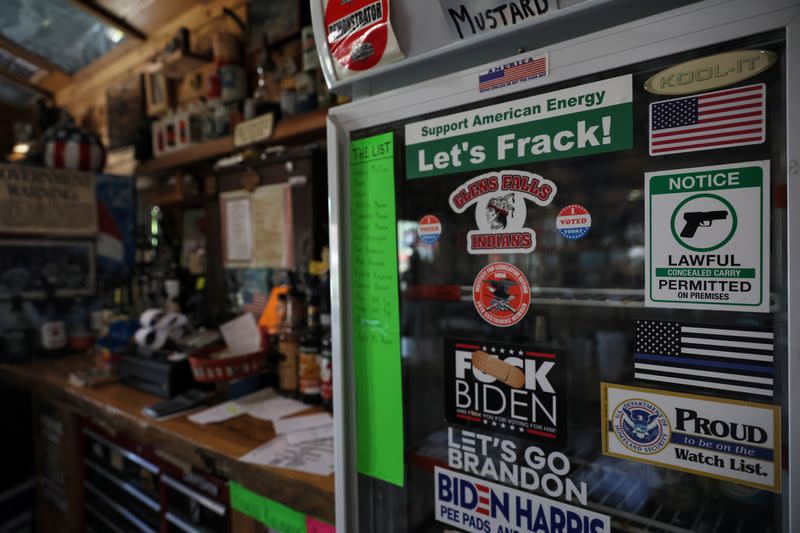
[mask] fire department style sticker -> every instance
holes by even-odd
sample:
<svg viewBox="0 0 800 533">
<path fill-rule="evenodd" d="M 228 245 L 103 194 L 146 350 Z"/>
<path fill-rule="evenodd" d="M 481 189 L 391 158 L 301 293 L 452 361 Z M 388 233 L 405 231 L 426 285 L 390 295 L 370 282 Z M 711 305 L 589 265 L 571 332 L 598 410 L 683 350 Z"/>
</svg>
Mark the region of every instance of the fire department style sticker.
<svg viewBox="0 0 800 533">
<path fill-rule="evenodd" d="M 587 209 L 581 205 L 577 204 L 572 204 L 563 208 L 559 213 L 556 220 L 556 226 L 560 234 L 565 238 L 571 240 L 577 240 L 585 237 L 591 228 L 592 222 L 591 215 Z"/>
<path fill-rule="evenodd" d="M 486 322 L 499 327 L 509 327 L 519 322 L 526 314 L 530 305 L 530 286 L 524 274 L 514 265 L 502 262 L 496 262 L 488 265 L 481 270 L 476 277 L 473 284 L 473 300 L 477 311 Z"/>
<path fill-rule="evenodd" d="M 564 503 L 527 492 L 456 472 L 437 466 L 435 470 L 435 498 L 436 520 L 472 533 L 519 532 L 605 533 L 611 532 L 610 517 L 580 507 Z"/>
<path fill-rule="evenodd" d="M 433 244 L 440 238 L 442 231 L 442 226 L 440 221 L 435 215 L 425 215 L 419 220 L 417 232 L 420 239 L 423 243 L 429 244 Z"/>
<path fill-rule="evenodd" d="M 565 420 L 566 366 L 560 354 L 550 350 L 542 350 L 529 346 L 464 339 L 446 338 L 445 343 L 445 398 L 446 419 L 453 424 L 522 436 L 553 445 L 564 444 Z"/>
<path fill-rule="evenodd" d="M 770 258 L 769 161 L 751 162 L 646 173 L 645 178 L 645 305 L 649 307 L 690 308 L 738 311 L 769 312 L 769 290 Z"/>
<path fill-rule="evenodd" d="M 464 183 L 451 193 L 449 201 L 450 207 L 457 213 L 462 213 L 474 205 L 476 223 L 479 229 L 469 231 L 467 235 L 467 251 L 474 255 L 496 253 L 530 253 L 536 248 L 536 235 L 534 230 L 524 227 L 527 214 L 526 200 L 540 206 L 546 206 L 551 203 L 557 192 L 556 184 L 539 175 L 517 170 L 505 170 L 480 175 Z"/>
<path fill-rule="evenodd" d="M 603 455 L 629 459 L 654 465 L 781 493 L 781 459 L 780 410 L 778 406 L 611 384 L 601 382 L 602 436 Z"/>
</svg>

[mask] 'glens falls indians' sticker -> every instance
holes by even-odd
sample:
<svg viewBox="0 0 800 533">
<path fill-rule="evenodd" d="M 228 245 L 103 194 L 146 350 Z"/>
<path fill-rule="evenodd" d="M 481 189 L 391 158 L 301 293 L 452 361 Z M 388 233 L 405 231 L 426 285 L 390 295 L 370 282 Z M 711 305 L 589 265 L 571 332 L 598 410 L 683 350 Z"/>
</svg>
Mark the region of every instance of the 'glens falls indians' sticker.
<svg viewBox="0 0 800 533">
<path fill-rule="evenodd" d="M 780 406 L 746 402 L 619 385 L 601 383 L 601 397 L 603 453 L 610 456 L 624 458 L 776 492 L 781 492 L 781 461 Z"/>
<path fill-rule="evenodd" d="M 461 339 L 445 339 L 444 367 L 445 371 L 446 419 L 450 422 L 466 426 L 513 434 L 553 444 L 564 443 L 564 425 L 565 366 L 559 355 L 551 350 L 538 350 L 529 346 Z"/>
<path fill-rule="evenodd" d="M 524 227 L 527 214 L 526 199 L 540 206 L 549 205 L 557 193 L 556 184 L 539 175 L 517 170 L 504 170 L 480 175 L 464 183 L 451 193 L 449 200 L 450 207 L 457 213 L 462 213 L 474 205 L 476 223 L 479 230 L 471 230 L 467 236 L 467 249 L 470 254 L 510 253 L 530 253 L 536 248 L 536 234 L 532 229 Z"/>
<path fill-rule="evenodd" d="M 503 327 L 511 326 L 519 322 L 526 314 L 530 305 L 530 286 L 524 274 L 515 266 L 509 263 L 497 262 L 488 265 L 481 270 L 476 277 L 473 284 L 473 300 L 477 311 L 483 319 L 494 326 Z"/>
</svg>

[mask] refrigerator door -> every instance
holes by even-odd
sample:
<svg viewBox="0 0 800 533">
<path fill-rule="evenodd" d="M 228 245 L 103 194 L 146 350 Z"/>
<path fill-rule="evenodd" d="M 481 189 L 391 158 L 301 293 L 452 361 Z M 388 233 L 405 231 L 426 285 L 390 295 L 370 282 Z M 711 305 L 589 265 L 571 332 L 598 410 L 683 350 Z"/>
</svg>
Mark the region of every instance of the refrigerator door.
<svg viewBox="0 0 800 533">
<path fill-rule="evenodd" d="M 789 284 L 800 260 L 790 232 L 797 227 L 797 103 L 789 97 L 798 74 L 797 6 L 779 2 L 738 4 L 703 3 L 677 11 L 332 110 L 329 122 L 332 268 L 335 402 L 337 457 L 337 528 L 350 532 L 592 532 L 627 531 L 704 532 L 750 531 L 789 532 L 798 526 L 797 436 L 791 415 L 798 398 L 797 343 L 797 286 Z M 528 66 L 509 83 L 484 74 Z"/>
</svg>

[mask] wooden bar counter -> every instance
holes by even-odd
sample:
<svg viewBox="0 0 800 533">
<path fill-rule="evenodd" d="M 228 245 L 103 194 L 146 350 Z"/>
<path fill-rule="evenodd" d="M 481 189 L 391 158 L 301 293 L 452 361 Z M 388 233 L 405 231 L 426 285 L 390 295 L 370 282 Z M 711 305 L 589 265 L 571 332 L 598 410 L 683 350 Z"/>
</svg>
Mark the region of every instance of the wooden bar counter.
<svg viewBox="0 0 800 533">
<path fill-rule="evenodd" d="M 67 382 L 70 372 L 90 367 L 94 363 L 88 355 L 70 355 L 52 359 L 36 359 L 32 362 L 17 364 L 0 364 L 0 381 L 15 387 L 29 390 L 37 397 L 65 405 L 76 414 L 88 417 L 109 432 L 123 434 L 156 450 L 167 458 L 199 468 L 224 479 L 237 482 L 248 489 L 311 516 L 334 523 L 334 475 L 326 477 L 289 470 L 253 465 L 238 460 L 242 455 L 275 437 L 273 423 L 244 415 L 219 423 L 204 426 L 193 423 L 184 415 L 161 421 L 154 420 L 142 414 L 142 408 L 161 399 L 118 383 L 89 387 L 74 387 Z"/>
</svg>

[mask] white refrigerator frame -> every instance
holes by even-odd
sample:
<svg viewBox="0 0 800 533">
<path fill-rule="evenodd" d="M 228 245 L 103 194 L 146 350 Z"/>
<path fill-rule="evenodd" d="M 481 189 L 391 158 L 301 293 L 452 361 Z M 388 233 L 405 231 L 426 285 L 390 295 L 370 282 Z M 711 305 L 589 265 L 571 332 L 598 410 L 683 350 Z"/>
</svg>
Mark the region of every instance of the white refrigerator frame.
<svg viewBox="0 0 800 533">
<path fill-rule="evenodd" d="M 482 65 L 457 73 L 389 92 L 331 109 L 327 125 L 329 185 L 331 295 L 333 304 L 332 318 L 336 461 L 336 522 L 338 531 L 358 532 L 358 480 L 356 452 L 354 365 L 347 354 L 351 354 L 351 303 L 349 299 L 349 192 L 348 188 L 349 146 L 351 132 L 516 92 L 572 79 L 768 31 L 786 30 L 786 130 L 787 206 L 787 212 L 788 370 L 786 406 L 800 406 L 800 237 L 800 122 L 800 99 L 790 97 L 800 88 L 800 3 L 796 0 L 706 0 L 701 2 L 571 40 L 528 51 L 525 55 L 549 53 L 550 76 L 529 82 L 522 87 L 505 88 L 481 95 L 477 88 L 477 75 L 491 65 Z M 800 506 L 790 503 L 800 501 L 800 425 L 789 421 L 783 428 L 788 450 L 787 470 L 783 472 L 783 530 L 800 532 Z M 485 45 L 508 51 L 510 38 L 519 42 L 516 48 L 524 49 L 525 31 L 503 36 L 502 46 L 488 39 Z M 497 57 L 498 61 L 513 58 Z"/>
</svg>

